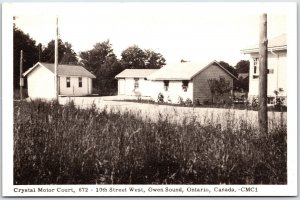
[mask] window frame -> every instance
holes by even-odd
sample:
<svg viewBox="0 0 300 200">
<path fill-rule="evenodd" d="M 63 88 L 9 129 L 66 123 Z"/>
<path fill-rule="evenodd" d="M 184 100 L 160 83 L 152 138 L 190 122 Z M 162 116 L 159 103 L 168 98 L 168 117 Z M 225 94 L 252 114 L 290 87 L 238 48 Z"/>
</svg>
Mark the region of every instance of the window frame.
<svg viewBox="0 0 300 200">
<path fill-rule="evenodd" d="M 66 88 L 70 88 L 71 86 L 71 77 L 66 77 Z"/>
<path fill-rule="evenodd" d="M 169 85 L 169 80 L 164 80 L 163 82 L 164 86 L 164 90 L 167 91 L 168 91 Z"/>
<path fill-rule="evenodd" d="M 254 74 L 257 74 L 257 70 L 258 58 L 254 58 L 253 60 L 254 66 Z"/>
<path fill-rule="evenodd" d="M 134 78 L 134 90 L 138 89 L 139 87 L 139 78 Z"/>
<path fill-rule="evenodd" d="M 184 92 L 187 92 L 189 83 L 189 80 L 183 80 L 182 83 L 182 88 Z"/>
<path fill-rule="evenodd" d="M 78 77 L 78 87 L 81 88 L 82 88 L 82 77 Z"/>
</svg>

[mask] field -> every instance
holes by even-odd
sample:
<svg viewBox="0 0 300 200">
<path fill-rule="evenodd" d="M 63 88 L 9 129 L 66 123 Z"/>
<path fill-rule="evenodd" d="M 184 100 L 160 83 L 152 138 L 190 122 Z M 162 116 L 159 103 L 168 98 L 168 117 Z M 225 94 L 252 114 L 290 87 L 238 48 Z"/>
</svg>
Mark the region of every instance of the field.
<svg viewBox="0 0 300 200">
<path fill-rule="evenodd" d="M 170 120 L 168 116 L 162 113 L 158 113 L 154 121 L 152 117 L 127 110 L 120 111 L 104 108 L 100 109 L 94 105 L 84 109 L 77 107 L 71 102 L 62 106 L 57 102 L 23 101 L 14 103 L 14 184 L 287 184 L 287 130 L 286 123 L 273 123 L 268 134 L 260 134 L 256 126 L 244 119 L 238 119 L 229 116 L 223 120 L 221 125 L 207 116 L 200 120 L 195 117 L 180 117 L 180 121 Z"/>
</svg>

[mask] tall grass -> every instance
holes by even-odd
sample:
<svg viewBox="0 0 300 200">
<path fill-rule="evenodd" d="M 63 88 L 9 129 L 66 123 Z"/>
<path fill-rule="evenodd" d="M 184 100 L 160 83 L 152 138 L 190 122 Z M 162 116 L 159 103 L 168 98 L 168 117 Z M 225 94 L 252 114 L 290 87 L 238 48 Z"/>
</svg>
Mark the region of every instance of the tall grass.
<svg viewBox="0 0 300 200">
<path fill-rule="evenodd" d="M 244 121 L 239 121 L 239 129 L 233 129 L 230 120 L 225 128 L 220 128 L 218 124 L 208 123 L 201 124 L 195 120 L 183 119 L 183 123 L 177 124 L 172 123 L 165 117 L 160 116 L 158 122 L 155 123 L 149 119 L 142 119 L 128 112 L 124 113 L 113 113 L 106 110 L 98 111 L 95 106 L 84 110 L 75 107 L 73 103 L 63 106 L 55 102 L 48 103 L 40 101 L 24 102 L 15 102 L 14 109 L 14 184 L 287 184 L 287 160 L 286 125 L 279 125 L 266 135 L 260 135 L 257 129 L 252 128 Z"/>
</svg>

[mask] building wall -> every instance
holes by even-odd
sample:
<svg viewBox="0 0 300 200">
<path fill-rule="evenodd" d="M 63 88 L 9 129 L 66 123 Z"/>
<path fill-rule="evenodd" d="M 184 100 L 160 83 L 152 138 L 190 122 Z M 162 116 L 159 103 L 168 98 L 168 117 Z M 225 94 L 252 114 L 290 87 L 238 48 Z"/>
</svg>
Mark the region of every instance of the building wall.
<svg viewBox="0 0 300 200">
<path fill-rule="evenodd" d="M 142 96 L 151 96 L 152 88 L 151 90 L 152 84 L 151 86 L 151 81 L 147 80 L 144 79 L 146 78 L 138 78 L 138 87 L 135 91 L 134 89 L 134 85 L 135 81 L 134 78 L 119 78 L 118 81 L 118 95 L 136 95 L 140 94 Z"/>
<path fill-rule="evenodd" d="M 44 67 L 40 66 L 37 66 L 32 72 L 28 74 L 27 78 L 28 84 L 28 94 L 30 98 L 41 98 L 50 99 L 55 98 L 55 95 L 54 74 Z"/>
<path fill-rule="evenodd" d="M 173 81 L 169 81 L 169 86 L 167 91 L 165 90 L 164 83 L 163 81 L 152 81 L 152 87 L 151 85 L 152 90 L 152 94 L 151 96 L 153 100 L 157 101 L 158 99 L 158 94 L 161 93 L 163 94 L 165 103 L 166 102 L 175 103 L 179 103 L 179 97 L 181 97 L 183 101 L 185 101 L 189 98 L 191 100 L 193 100 L 193 82 L 191 81 L 189 81 L 187 89 L 187 91 L 184 91 L 182 87 L 182 81 L 180 80 L 171 80 Z"/>
<path fill-rule="evenodd" d="M 230 81 L 230 87 L 233 88 L 233 78 L 226 72 L 215 64 L 213 64 L 197 75 L 193 78 L 193 82 L 194 86 L 193 91 L 193 102 L 194 102 L 198 99 L 200 104 L 206 101 L 211 102 L 212 98 L 211 92 L 210 89 L 208 82 L 209 79 L 219 79 L 220 76 L 222 76 L 228 81 Z M 231 98 L 231 93 L 228 93 L 228 94 L 224 96 L 224 100 L 229 100 L 227 99 Z"/>
<path fill-rule="evenodd" d="M 268 54 L 268 69 L 273 69 L 273 73 L 268 74 L 268 85 L 267 94 L 270 98 L 275 96 L 274 90 L 278 91 L 282 90 L 279 94 L 279 96 L 287 97 L 287 51 L 282 51 L 278 52 L 273 52 L 279 56 L 274 55 L 270 51 Z M 259 94 L 259 78 L 254 78 L 253 75 L 259 76 L 259 61 L 258 59 L 257 66 L 257 73 L 254 73 L 254 60 L 255 58 L 259 58 L 259 54 L 257 53 L 252 53 L 254 54 L 250 54 L 250 60 L 249 58 L 250 63 L 249 84 L 249 95 L 250 100 L 254 97 L 258 96 Z"/>
<path fill-rule="evenodd" d="M 60 87 L 59 88 L 59 93 L 60 95 L 77 96 L 82 96 L 86 95 L 91 94 L 92 88 L 92 82 L 91 78 L 86 77 L 82 77 L 82 87 L 79 87 L 79 77 L 70 77 L 70 87 L 67 87 L 67 78 L 66 76 L 63 76 L 59 77 L 59 83 Z"/>
</svg>

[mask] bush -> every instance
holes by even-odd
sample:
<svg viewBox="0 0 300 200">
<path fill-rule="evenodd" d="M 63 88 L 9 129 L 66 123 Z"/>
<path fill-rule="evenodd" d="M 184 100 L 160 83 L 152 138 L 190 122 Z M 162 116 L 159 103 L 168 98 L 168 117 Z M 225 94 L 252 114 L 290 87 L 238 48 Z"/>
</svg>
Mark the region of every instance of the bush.
<svg viewBox="0 0 300 200">
<path fill-rule="evenodd" d="M 182 97 L 180 96 L 178 96 L 178 104 L 181 105 L 185 105 L 185 103 Z"/>
<path fill-rule="evenodd" d="M 201 104 L 199 99 L 197 99 L 199 98 L 195 99 L 194 104 L 194 106 L 200 106 Z"/>
<path fill-rule="evenodd" d="M 185 102 L 185 105 L 188 106 L 192 106 L 193 104 L 192 100 L 189 98 L 187 98 Z"/>
<path fill-rule="evenodd" d="M 157 98 L 158 103 L 164 103 L 164 95 L 161 93 L 158 94 L 158 100 Z"/>
<path fill-rule="evenodd" d="M 208 101 L 207 99 L 203 101 L 203 104 L 206 105 L 210 105 L 211 104 L 209 100 Z"/>
</svg>

